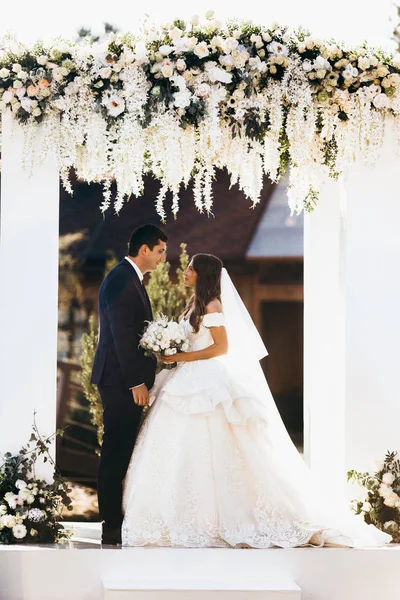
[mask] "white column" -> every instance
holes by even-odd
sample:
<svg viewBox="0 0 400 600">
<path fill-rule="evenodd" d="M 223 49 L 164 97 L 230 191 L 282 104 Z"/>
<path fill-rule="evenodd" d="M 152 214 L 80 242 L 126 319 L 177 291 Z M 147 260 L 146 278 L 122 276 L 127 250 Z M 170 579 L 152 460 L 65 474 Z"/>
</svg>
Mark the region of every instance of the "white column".
<svg viewBox="0 0 400 600">
<path fill-rule="evenodd" d="M 304 232 L 304 439 L 305 459 L 311 468 L 332 491 L 340 496 L 344 487 L 337 484 L 343 479 L 345 451 L 344 442 L 345 388 L 345 335 L 343 281 L 343 236 L 344 232 L 343 191 L 340 183 L 332 181 L 326 185 L 318 206 L 313 213 L 305 215 Z"/>
<path fill-rule="evenodd" d="M 305 456 L 312 469 L 323 479 L 342 492 L 346 471 L 351 468 L 366 470 L 373 460 L 383 458 L 387 449 L 400 449 L 400 407 L 398 385 L 400 350 L 400 198 L 398 183 L 398 163 L 393 132 L 389 126 L 381 159 L 373 168 L 358 164 L 352 165 L 344 180 L 344 194 L 340 182 L 328 185 L 315 212 L 305 218 Z"/>
<path fill-rule="evenodd" d="M 347 205 L 346 274 L 346 407 L 345 437 L 346 441 L 346 468 L 367 469 L 373 459 L 382 459 L 387 449 L 400 449 L 400 410 L 399 381 L 400 347 L 400 190 L 399 185 L 400 161 L 396 146 L 394 123 L 387 127 L 383 152 L 377 166 L 372 169 L 361 164 L 355 165 L 350 168 L 346 182 Z"/>
<path fill-rule="evenodd" d="M 0 452 L 15 452 L 28 441 L 33 420 L 33 411 L 37 410 L 37 424 L 43 437 L 55 432 L 56 420 L 57 305 L 58 279 L 59 187 L 59 179 L 55 157 L 50 157 L 29 177 L 22 167 L 23 141 L 23 132 L 20 126 L 12 122 L 11 114 L 3 114 L 1 197 L 0 261 Z M 40 474 L 48 475 L 50 471 L 42 466 Z"/>
</svg>

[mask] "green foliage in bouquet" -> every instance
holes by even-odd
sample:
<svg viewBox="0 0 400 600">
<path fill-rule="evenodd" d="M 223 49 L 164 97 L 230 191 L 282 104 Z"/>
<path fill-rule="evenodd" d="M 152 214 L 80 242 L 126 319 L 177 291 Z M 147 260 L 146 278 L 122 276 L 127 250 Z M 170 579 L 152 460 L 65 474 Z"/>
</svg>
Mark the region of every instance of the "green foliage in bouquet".
<svg viewBox="0 0 400 600">
<path fill-rule="evenodd" d="M 72 511 L 72 502 L 68 495 L 71 491 L 66 481 L 60 474 L 49 452 L 49 448 L 53 439 L 58 435 L 62 435 L 62 431 L 58 430 L 55 434 L 45 439 L 40 436 L 34 416 L 34 422 L 31 436 L 27 445 L 22 447 L 18 454 L 6 453 L 0 460 L 0 544 L 29 543 L 53 543 L 71 537 L 71 532 L 60 523 L 63 506 Z M 40 458 L 45 462 L 50 462 L 54 468 L 54 475 L 53 482 L 49 483 L 35 476 L 35 463 Z"/>
<path fill-rule="evenodd" d="M 352 470 L 348 471 L 347 476 L 347 480 L 351 482 L 358 483 L 365 491 L 365 501 L 353 500 L 352 505 L 353 509 L 356 514 L 361 514 L 367 524 L 372 524 L 381 530 L 391 535 L 394 542 L 400 543 L 400 461 L 397 457 L 397 452 L 387 452 L 384 461 L 379 463 L 374 464 L 373 472 L 369 473 Z"/>
<path fill-rule="evenodd" d="M 183 273 L 189 262 L 189 257 L 186 250 L 186 244 L 181 243 L 180 265 L 176 271 L 176 282 L 172 281 L 170 275 L 170 263 L 166 262 L 159 265 L 157 269 L 151 273 L 147 289 L 152 306 L 154 315 L 162 314 L 169 318 L 177 318 L 182 312 L 191 294 L 190 289 L 184 285 Z M 102 408 L 101 399 L 96 385 L 90 383 L 91 374 L 98 337 L 98 331 L 93 314 L 89 320 L 89 331 L 82 336 L 82 352 L 80 361 L 82 369 L 81 380 L 85 396 L 89 403 L 92 423 L 96 426 L 99 445 L 101 445 L 103 433 Z M 105 275 L 118 261 L 112 257 L 107 261 Z"/>
</svg>

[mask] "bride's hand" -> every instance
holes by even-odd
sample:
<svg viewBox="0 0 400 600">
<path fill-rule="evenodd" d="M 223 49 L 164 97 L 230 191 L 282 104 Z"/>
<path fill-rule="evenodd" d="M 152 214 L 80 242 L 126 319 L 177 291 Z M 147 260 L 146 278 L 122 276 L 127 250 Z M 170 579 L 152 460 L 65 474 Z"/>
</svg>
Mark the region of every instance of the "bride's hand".
<svg viewBox="0 0 400 600">
<path fill-rule="evenodd" d="M 166 354 L 162 355 L 162 360 L 164 364 L 169 364 L 176 363 L 177 361 L 177 356 L 176 354 L 172 355 L 164 355 Z M 181 359 L 182 353 L 180 353 L 180 361 L 178 362 L 181 362 Z"/>
</svg>

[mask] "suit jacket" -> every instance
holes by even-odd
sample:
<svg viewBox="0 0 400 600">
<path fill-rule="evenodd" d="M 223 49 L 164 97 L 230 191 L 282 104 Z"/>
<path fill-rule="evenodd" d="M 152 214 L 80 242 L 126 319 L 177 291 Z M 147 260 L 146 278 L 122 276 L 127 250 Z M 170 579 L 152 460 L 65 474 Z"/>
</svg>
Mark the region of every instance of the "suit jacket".
<svg viewBox="0 0 400 600">
<path fill-rule="evenodd" d="M 102 282 L 99 292 L 99 302 L 98 306 L 100 326 L 99 339 L 94 361 L 91 380 L 93 384 L 111 385 L 129 388 L 145 383 L 150 390 L 154 382 L 156 367 L 156 360 L 154 356 L 146 357 L 143 350 L 138 345 L 147 321 L 152 320 L 152 311 L 147 293 L 136 272 L 126 259 L 124 259 L 110 271 Z"/>
</svg>

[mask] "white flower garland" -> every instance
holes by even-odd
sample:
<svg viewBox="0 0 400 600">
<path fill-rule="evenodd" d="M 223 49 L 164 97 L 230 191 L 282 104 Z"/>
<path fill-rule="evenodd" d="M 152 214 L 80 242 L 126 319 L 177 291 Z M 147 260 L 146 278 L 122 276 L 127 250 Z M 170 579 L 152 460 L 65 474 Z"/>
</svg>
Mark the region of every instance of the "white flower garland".
<svg viewBox="0 0 400 600">
<path fill-rule="evenodd" d="M 2 40 L 0 58 L 0 111 L 10 110 L 26 131 L 24 166 L 31 173 L 50 151 L 56 154 L 62 180 L 67 190 L 73 192 L 68 178 L 72 167 L 83 180 L 102 182 L 104 187 L 102 210 L 107 210 L 112 203 L 118 213 L 127 198 L 144 193 L 143 176 L 150 171 L 161 182 L 161 188 L 155 204 L 162 219 L 167 217 L 165 203 L 168 192 L 172 194 L 171 212 L 175 215 L 179 212 L 179 191 L 193 180 L 194 202 L 199 211 L 212 212 L 213 199 L 212 184 L 217 168 L 226 168 L 232 180 L 255 205 L 260 199 L 264 173 L 275 183 L 290 165 L 289 200 L 292 211 L 312 210 L 322 186 L 328 177 L 337 177 L 352 161 L 362 158 L 370 165 L 379 157 L 387 116 L 394 116 L 396 133 L 400 145 L 400 58 L 366 46 L 350 48 L 316 39 L 303 31 L 291 32 L 277 25 L 268 29 L 248 23 L 230 23 L 225 29 L 209 14 L 205 23 L 177 21 L 158 30 L 153 27 L 137 36 L 112 34 L 105 42 L 89 44 L 58 42 L 48 49 L 38 44 L 31 50 L 10 39 Z M 116 197 L 111 199 L 111 183 L 115 180 L 117 187 Z M 39 122 L 43 130 L 37 135 Z"/>
</svg>

